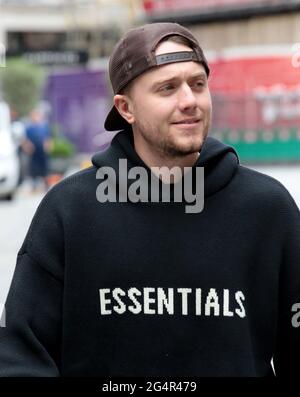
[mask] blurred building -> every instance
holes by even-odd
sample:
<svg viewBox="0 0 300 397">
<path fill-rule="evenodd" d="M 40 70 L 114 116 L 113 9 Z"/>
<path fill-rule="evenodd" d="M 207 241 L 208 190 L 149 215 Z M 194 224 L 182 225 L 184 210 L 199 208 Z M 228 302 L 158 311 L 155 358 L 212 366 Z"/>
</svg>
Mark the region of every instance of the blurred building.
<svg viewBox="0 0 300 397">
<path fill-rule="evenodd" d="M 134 0 L 0 0 L 0 41 L 7 48 L 7 56 L 21 55 L 26 57 L 33 62 L 43 64 L 61 64 L 84 63 L 91 58 L 104 57 L 109 55 L 113 46 L 124 30 L 128 29 L 139 17 L 141 10 L 140 1 Z"/>
<path fill-rule="evenodd" d="M 184 24 L 190 28 L 193 32 L 206 47 L 211 50 L 219 50 L 225 47 L 247 46 L 261 44 L 285 44 L 297 41 L 300 37 L 300 0 L 187 0 L 183 1 L 179 0 L 144 0 L 144 7 L 147 14 L 148 21 L 176 21 Z"/>
<path fill-rule="evenodd" d="M 0 44 L 6 48 L 6 58 L 17 57 L 24 58 L 32 63 L 42 65 L 46 71 L 47 77 L 42 95 L 44 100 L 48 101 L 50 112 L 50 121 L 54 130 L 70 139 L 79 152 L 92 152 L 106 145 L 114 135 L 105 131 L 103 125 L 107 113 L 111 106 L 111 95 L 107 72 L 107 59 L 115 44 L 126 30 L 143 18 L 144 13 L 141 0 L 0 0 Z"/>
</svg>

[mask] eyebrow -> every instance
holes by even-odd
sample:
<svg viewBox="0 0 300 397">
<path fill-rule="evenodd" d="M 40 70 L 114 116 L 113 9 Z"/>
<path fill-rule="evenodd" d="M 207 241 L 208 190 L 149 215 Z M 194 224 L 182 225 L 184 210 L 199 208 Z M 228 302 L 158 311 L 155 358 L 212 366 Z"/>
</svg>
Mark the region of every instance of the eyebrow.
<svg viewBox="0 0 300 397">
<path fill-rule="evenodd" d="M 179 79 L 178 76 L 171 76 L 171 77 L 164 79 L 160 81 L 155 82 L 152 86 L 153 90 L 154 89 L 163 84 L 170 82 L 175 81 Z M 189 80 L 193 80 L 199 78 L 207 77 L 205 72 L 198 72 L 196 73 L 191 75 L 188 79 Z"/>
</svg>

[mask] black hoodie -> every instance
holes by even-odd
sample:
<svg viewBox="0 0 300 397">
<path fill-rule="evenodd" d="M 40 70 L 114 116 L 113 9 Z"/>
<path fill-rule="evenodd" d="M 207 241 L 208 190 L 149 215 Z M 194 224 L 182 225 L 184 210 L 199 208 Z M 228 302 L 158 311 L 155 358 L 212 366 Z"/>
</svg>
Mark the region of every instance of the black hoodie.
<svg viewBox="0 0 300 397">
<path fill-rule="evenodd" d="M 273 376 L 271 361 L 273 356 L 276 375 L 298 375 L 300 371 L 300 218 L 298 208 L 285 188 L 276 180 L 239 165 L 235 150 L 212 138 L 206 139 L 194 168 L 205 167 L 205 195 L 203 211 L 196 213 L 185 213 L 185 202 L 99 202 L 95 196 L 100 182 L 97 171 L 102 167 L 112 167 L 118 173 L 119 159 L 127 159 L 129 169 L 139 165 L 150 171 L 134 151 L 131 133 L 121 131 L 114 138 L 109 149 L 93 156 L 93 166 L 69 177 L 51 189 L 40 204 L 18 256 L 16 268 L 6 304 L 6 327 L 0 328 L 0 376 Z"/>
</svg>

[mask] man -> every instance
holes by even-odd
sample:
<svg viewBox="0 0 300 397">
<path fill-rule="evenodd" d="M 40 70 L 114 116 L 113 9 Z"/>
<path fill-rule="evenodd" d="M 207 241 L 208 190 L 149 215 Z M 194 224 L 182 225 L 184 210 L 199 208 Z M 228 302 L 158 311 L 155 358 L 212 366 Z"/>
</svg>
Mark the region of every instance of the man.
<svg viewBox="0 0 300 397">
<path fill-rule="evenodd" d="M 44 119 L 43 115 L 40 109 L 36 108 L 31 111 L 30 116 L 30 121 L 26 127 L 26 137 L 22 145 L 23 149 L 30 157 L 29 166 L 29 174 L 31 178 L 33 192 L 37 189 L 39 182 L 40 177 L 43 183 L 43 187 L 47 192 L 48 188 L 48 183 L 47 178 L 49 165 L 48 164 L 48 153 L 50 149 L 51 143 L 49 125 Z"/>
<path fill-rule="evenodd" d="M 0 351 L 0 375 L 7 376 L 274 376 L 271 359 L 277 376 L 299 374 L 300 338 L 299 318 L 300 286 L 300 218 L 298 209 L 290 195 L 280 183 L 271 178 L 241 166 L 233 149 L 208 136 L 211 116 L 211 102 L 208 85 L 209 67 L 198 42 L 186 28 L 174 23 L 156 23 L 133 29 L 116 45 L 110 61 L 110 76 L 115 94 L 113 107 L 106 119 L 106 130 L 119 131 L 107 150 L 93 156 L 93 166 L 66 179 L 50 190 L 39 207 L 20 251 L 13 280 L 6 304 L 6 328 L 1 328 Z M 203 168 L 204 172 L 204 202 L 193 209 L 191 200 L 202 196 Z M 179 199 L 184 187 L 187 194 Z M 162 191 L 169 187 L 169 196 Z"/>
</svg>

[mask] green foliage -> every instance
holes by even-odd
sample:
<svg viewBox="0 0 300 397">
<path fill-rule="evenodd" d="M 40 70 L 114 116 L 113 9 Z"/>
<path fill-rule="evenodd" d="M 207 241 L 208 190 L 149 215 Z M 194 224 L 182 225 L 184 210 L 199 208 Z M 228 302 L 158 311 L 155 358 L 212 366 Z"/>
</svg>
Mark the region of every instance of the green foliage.
<svg viewBox="0 0 300 397">
<path fill-rule="evenodd" d="M 66 157 L 64 158 L 71 157 L 75 152 L 75 148 L 74 146 L 69 140 L 62 136 L 53 136 L 52 141 L 50 153 L 51 157 L 55 158 L 58 157 Z"/>
<path fill-rule="evenodd" d="M 61 127 L 58 123 L 54 123 L 56 124 L 51 125 L 52 137 L 51 141 L 51 145 L 50 156 L 53 158 L 66 158 L 70 157 L 74 155 L 76 151 L 75 146 L 63 135 L 61 131 Z"/>
<path fill-rule="evenodd" d="M 34 65 L 20 58 L 14 58 L 8 60 L 6 63 L 6 67 L 0 69 L 0 77 L 2 81 L 2 86 L 4 99 L 17 114 L 20 117 L 27 116 L 36 105 L 40 98 L 41 91 L 45 78 L 44 70 L 40 66 Z"/>
</svg>

